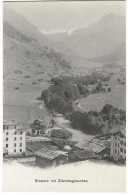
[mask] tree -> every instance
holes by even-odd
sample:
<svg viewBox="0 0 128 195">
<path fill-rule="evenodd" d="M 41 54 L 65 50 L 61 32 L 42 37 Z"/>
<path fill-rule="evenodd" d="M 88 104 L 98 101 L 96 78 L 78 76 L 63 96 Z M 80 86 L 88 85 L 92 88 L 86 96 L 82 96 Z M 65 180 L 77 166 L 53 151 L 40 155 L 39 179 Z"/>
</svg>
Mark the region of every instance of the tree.
<svg viewBox="0 0 128 195">
<path fill-rule="evenodd" d="M 108 92 L 111 92 L 111 87 L 109 87 L 108 90 Z"/>
<path fill-rule="evenodd" d="M 111 113 L 113 110 L 114 109 L 112 105 L 108 104 L 106 104 L 103 108 L 103 113 L 106 114 Z"/>
<path fill-rule="evenodd" d="M 98 83 L 97 87 L 96 85 L 96 89 L 99 93 L 100 92 L 102 91 L 102 83 Z"/>
<path fill-rule="evenodd" d="M 117 80 L 120 85 L 120 83 L 121 81 L 119 77 Z"/>
</svg>

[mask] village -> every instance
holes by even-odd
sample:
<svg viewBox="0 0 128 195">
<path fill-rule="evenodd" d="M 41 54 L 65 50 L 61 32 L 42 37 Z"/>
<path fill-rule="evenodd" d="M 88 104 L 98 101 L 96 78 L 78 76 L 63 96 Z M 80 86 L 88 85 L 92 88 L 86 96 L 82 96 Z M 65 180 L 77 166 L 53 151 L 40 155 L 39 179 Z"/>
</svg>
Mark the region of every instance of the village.
<svg viewBox="0 0 128 195">
<path fill-rule="evenodd" d="M 123 129 L 120 125 L 117 129 L 112 129 L 111 132 L 103 135 L 98 135 L 93 137 L 90 141 L 86 141 L 83 143 L 76 141 L 72 140 L 72 133 L 65 128 L 59 127 L 56 123 L 53 118 L 50 119 L 46 117 L 42 117 L 34 120 L 29 126 L 30 127 L 25 127 L 22 123 L 12 120 L 3 122 L 3 157 L 4 163 L 9 163 L 16 162 L 31 166 L 35 166 L 43 168 L 54 167 L 64 164 L 88 160 L 102 160 L 110 161 L 117 164 L 124 164 L 126 160 L 126 135 L 125 126 Z"/>
</svg>

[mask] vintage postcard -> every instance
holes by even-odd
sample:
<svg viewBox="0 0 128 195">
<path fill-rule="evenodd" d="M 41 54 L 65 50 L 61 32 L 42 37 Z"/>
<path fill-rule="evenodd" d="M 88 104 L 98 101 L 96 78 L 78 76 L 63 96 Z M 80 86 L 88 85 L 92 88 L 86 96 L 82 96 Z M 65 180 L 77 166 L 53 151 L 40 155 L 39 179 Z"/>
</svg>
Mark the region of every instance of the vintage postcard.
<svg viewBox="0 0 128 195">
<path fill-rule="evenodd" d="M 114 192 L 119 193 L 126 192 L 126 50 L 125 1 L 80 1 L 28 2 L 10 2 L 3 2 L 3 192 L 101 192 L 105 193 Z"/>
</svg>

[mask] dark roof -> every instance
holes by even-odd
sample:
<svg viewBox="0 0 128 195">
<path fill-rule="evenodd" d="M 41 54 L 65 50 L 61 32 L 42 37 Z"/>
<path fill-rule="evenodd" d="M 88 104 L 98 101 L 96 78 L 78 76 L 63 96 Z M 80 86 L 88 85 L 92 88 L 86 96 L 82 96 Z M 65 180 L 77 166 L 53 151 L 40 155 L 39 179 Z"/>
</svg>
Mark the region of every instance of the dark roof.
<svg viewBox="0 0 128 195">
<path fill-rule="evenodd" d="M 121 125 L 116 126 L 115 128 L 111 129 L 110 133 L 115 134 L 113 133 L 117 133 L 121 131 L 125 131 L 126 129 L 126 127 Z"/>
<path fill-rule="evenodd" d="M 44 126 L 46 126 L 51 122 L 52 118 L 50 116 L 48 117 L 41 118 L 34 120 L 35 121 L 31 124 L 35 124 L 36 121 L 39 121 L 39 125 Z"/>
<path fill-rule="evenodd" d="M 86 147 L 86 150 L 91 150 L 96 153 L 99 153 L 105 149 L 109 147 L 108 146 L 104 146 L 97 143 L 91 143 L 93 142 L 89 143 Z"/>
<path fill-rule="evenodd" d="M 34 154 L 37 156 L 42 157 L 46 159 L 52 160 L 56 158 L 61 155 L 66 156 L 67 156 L 67 153 L 61 151 L 57 151 L 49 150 L 45 148 L 41 149 L 40 151 L 36 151 Z"/>
<path fill-rule="evenodd" d="M 107 146 L 101 142 L 101 143 L 94 142 L 90 142 L 86 141 L 87 142 L 80 144 L 82 143 L 76 143 L 78 144 L 74 145 L 80 149 L 86 150 L 90 150 L 96 153 L 98 153 L 107 148 L 109 146 Z"/>
<path fill-rule="evenodd" d="M 119 127 L 113 128 L 110 132 L 110 134 L 115 134 L 122 133 L 125 137 L 126 135 L 126 128 L 121 126 L 117 126 Z"/>
<path fill-rule="evenodd" d="M 81 159 L 86 159 L 95 158 L 98 156 L 96 155 L 95 154 L 93 151 L 89 150 L 84 150 L 82 151 L 75 151 L 74 153 L 77 157 Z"/>
<path fill-rule="evenodd" d="M 26 142 L 26 146 L 27 150 L 32 151 L 30 152 L 35 152 L 40 150 L 44 148 L 47 149 L 54 151 L 55 150 L 59 148 L 57 146 L 47 145 L 43 144 L 45 143 L 39 142 Z"/>
</svg>

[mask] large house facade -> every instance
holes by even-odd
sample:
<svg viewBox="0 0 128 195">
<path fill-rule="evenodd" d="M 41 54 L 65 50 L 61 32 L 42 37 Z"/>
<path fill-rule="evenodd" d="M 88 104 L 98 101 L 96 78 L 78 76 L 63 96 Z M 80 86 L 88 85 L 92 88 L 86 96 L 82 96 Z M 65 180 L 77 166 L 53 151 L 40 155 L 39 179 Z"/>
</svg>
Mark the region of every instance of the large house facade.
<svg viewBox="0 0 128 195">
<path fill-rule="evenodd" d="M 113 159 L 117 161 L 120 160 L 126 160 L 126 131 L 124 130 L 121 130 L 117 131 L 111 133 L 111 138 L 110 151 L 110 155 Z"/>
<path fill-rule="evenodd" d="M 3 126 L 3 147 L 5 151 L 6 149 L 8 155 L 9 154 L 17 154 L 21 153 L 26 152 L 26 128 L 22 127 L 20 124 L 20 123 L 13 121 L 4 121 Z"/>
</svg>

